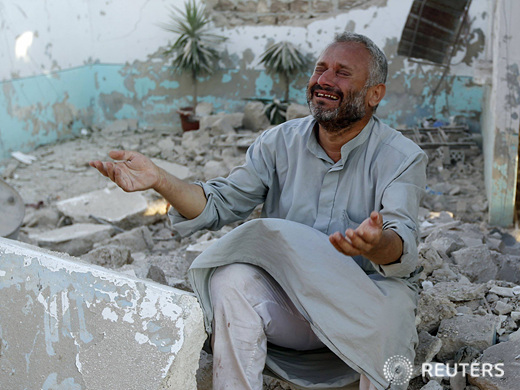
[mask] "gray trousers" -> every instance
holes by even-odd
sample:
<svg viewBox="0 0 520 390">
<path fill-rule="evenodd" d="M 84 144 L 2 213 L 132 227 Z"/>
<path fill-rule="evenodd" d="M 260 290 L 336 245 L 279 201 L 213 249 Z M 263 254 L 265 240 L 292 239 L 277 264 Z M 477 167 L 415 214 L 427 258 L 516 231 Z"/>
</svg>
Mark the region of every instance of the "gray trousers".
<svg viewBox="0 0 520 390">
<path fill-rule="evenodd" d="M 324 347 L 324 345 L 313 332 L 308 322 L 299 312 L 278 283 L 266 272 L 258 267 L 241 263 L 236 263 L 217 268 L 211 279 L 210 290 L 214 314 L 212 339 L 213 357 L 213 390 L 261 390 L 263 385 L 262 373 L 265 365 L 267 350 L 267 342 L 280 346 L 297 350 L 310 350 Z M 363 374 L 360 383 L 360 389 L 375 389 Z"/>
</svg>

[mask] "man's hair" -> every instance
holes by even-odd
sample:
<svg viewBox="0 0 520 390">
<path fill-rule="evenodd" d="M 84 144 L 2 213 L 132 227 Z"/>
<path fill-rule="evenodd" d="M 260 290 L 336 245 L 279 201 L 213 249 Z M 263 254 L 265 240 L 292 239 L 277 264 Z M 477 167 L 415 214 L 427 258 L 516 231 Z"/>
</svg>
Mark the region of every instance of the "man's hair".
<svg viewBox="0 0 520 390">
<path fill-rule="evenodd" d="M 353 42 L 363 44 L 370 54 L 371 58 L 369 70 L 369 75 L 367 81 L 367 88 L 379 84 L 384 84 L 386 81 L 388 70 L 388 64 L 386 56 L 372 40 L 363 35 L 351 32 L 343 32 L 336 35 L 332 44 L 337 43 Z"/>
</svg>

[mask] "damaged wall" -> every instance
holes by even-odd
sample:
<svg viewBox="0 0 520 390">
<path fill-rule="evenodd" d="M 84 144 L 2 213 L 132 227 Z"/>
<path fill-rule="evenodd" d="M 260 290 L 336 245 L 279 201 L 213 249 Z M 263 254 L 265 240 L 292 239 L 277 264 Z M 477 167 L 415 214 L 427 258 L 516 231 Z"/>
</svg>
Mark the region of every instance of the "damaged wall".
<svg viewBox="0 0 520 390">
<path fill-rule="evenodd" d="M 515 204 L 518 161 L 520 118 L 520 72 L 519 68 L 520 58 L 520 32 L 516 25 L 516 21 L 520 16 L 520 3 L 515 0 L 497 0 L 494 14 L 493 27 L 492 73 L 487 86 L 483 108 L 482 132 L 484 139 L 485 172 L 487 195 L 489 202 L 489 223 L 504 226 L 509 226 L 513 224 Z"/>
<path fill-rule="evenodd" d="M 83 127 L 95 126 L 118 119 L 138 118 L 141 126 L 163 127 L 178 132 L 178 119 L 176 109 L 190 102 L 192 88 L 189 77 L 171 73 L 161 55 L 162 49 L 173 38 L 171 34 L 161 29 L 160 24 L 168 21 L 168 9 L 171 4 L 182 6 L 182 0 L 140 0 L 130 3 L 120 0 L 84 0 L 71 3 L 64 0 L 35 2 L 27 0 L 8 0 L 0 4 L 0 31 L 5 38 L 0 43 L 0 60 L 4 65 L 0 70 L 0 160 L 16 149 L 27 151 L 37 145 L 75 134 Z M 216 32 L 227 37 L 220 66 L 213 76 L 202 79 L 199 88 L 200 100 L 213 103 L 216 111 L 233 111 L 241 109 L 248 98 L 264 98 L 283 97 L 283 88 L 278 77 L 268 75 L 259 63 L 259 56 L 272 41 L 290 40 L 315 59 L 334 34 L 346 29 L 368 35 L 384 50 L 390 60 L 390 74 L 386 96 L 377 113 L 389 123 L 396 126 L 414 126 L 425 118 L 434 116 L 445 121 L 458 116 L 465 117 L 474 131 L 478 131 L 483 87 L 476 82 L 475 72 L 485 56 L 484 49 L 489 36 L 488 23 L 493 2 L 489 0 L 475 0 L 469 11 L 470 26 L 455 58 L 451 73 L 435 98 L 431 96 L 442 72 L 440 68 L 418 64 L 396 55 L 396 49 L 412 0 L 335 1 L 331 2 L 303 0 L 298 1 L 266 0 L 255 2 L 240 0 L 207 0 L 217 20 Z M 290 99 L 302 104 L 306 103 L 304 90 L 312 67 L 311 63 L 308 74 L 300 75 L 291 81 Z"/>
</svg>

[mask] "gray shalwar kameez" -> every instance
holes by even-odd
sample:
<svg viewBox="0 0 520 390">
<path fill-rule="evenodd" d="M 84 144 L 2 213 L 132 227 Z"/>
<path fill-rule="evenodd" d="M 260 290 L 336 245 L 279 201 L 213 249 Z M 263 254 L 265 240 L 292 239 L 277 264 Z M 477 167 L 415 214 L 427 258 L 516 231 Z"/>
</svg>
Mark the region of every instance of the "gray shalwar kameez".
<svg viewBox="0 0 520 390">
<path fill-rule="evenodd" d="M 264 203 L 261 219 L 250 221 L 231 231 L 197 258 L 191 266 L 189 274 L 194 290 L 203 306 L 207 331 L 211 333 L 212 314 L 208 283 L 215 267 L 236 262 L 254 264 L 266 270 L 281 286 L 321 340 L 332 351 L 299 352 L 269 347 L 266 365 L 271 372 L 298 385 L 318 388 L 343 386 L 356 380 L 358 376 L 355 371 L 364 372 L 377 389 L 384 389 L 390 386 L 383 373 L 384 363 L 393 356 L 402 355 L 413 362 L 417 337 L 414 318 L 416 299 L 415 286 L 407 279 L 417 266 L 417 216 L 420 199 L 425 187 L 426 155 L 416 144 L 373 117 L 359 135 L 341 147 L 341 160 L 334 163 L 317 142 L 315 129 L 316 123 L 312 116 L 290 121 L 264 132 L 248 150 L 245 164 L 234 169 L 227 178 L 217 178 L 201 184 L 207 197 L 207 206 L 196 219 L 186 220 L 172 209 L 170 215 L 174 229 L 184 237 L 202 228 L 217 229 L 228 223 L 246 218 L 258 204 Z M 360 256 L 348 257 L 335 250 L 328 240 L 328 234 L 356 227 L 375 210 L 383 215 L 383 229 L 393 229 L 403 240 L 403 254 L 399 262 L 388 265 L 377 265 Z"/>
</svg>

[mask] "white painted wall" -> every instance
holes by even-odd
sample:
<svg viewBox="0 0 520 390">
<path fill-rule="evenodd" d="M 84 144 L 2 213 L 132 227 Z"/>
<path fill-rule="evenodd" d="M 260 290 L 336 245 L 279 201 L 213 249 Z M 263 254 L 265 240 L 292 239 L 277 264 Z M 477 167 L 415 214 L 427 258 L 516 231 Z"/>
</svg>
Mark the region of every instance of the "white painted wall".
<svg viewBox="0 0 520 390">
<path fill-rule="evenodd" d="M 0 81 L 42 74 L 83 65 L 90 61 L 98 61 L 104 63 L 121 63 L 130 62 L 136 59 L 145 60 L 147 55 L 166 43 L 171 35 L 159 27 L 159 23 L 167 21 L 168 7 L 172 4 L 183 5 L 183 0 L 76 0 L 72 1 L 62 0 L 5 0 L 0 3 L 0 60 L 2 64 L 0 68 Z M 17 58 L 15 54 L 17 38 L 26 32 L 34 32 L 34 38 L 25 58 Z"/>
<path fill-rule="evenodd" d="M 3 0 L 0 4 L 0 81 L 42 74 L 83 65 L 88 62 L 123 63 L 142 60 L 172 39 L 173 35 L 160 27 L 161 23 L 167 22 L 171 5 L 182 7 L 184 0 L 51 0 Z M 354 23 L 356 32 L 368 35 L 380 46 L 384 46 L 386 40 L 394 38 L 398 40 L 413 0 L 389 0 L 386 8 L 355 9 L 328 19 L 317 20 L 306 27 L 286 26 L 247 26 L 224 30 L 220 32 L 229 38 L 224 47 L 228 52 L 242 58 L 244 51 L 251 50 L 257 58 L 271 40 L 289 39 L 300 46 L 303 51 L 318 54 L 337 32 Z M 474 27 L 479 27 L 485 32 L 489 31 L 488 18 L 484 16 L 491 13 L 493 0 L 473 0 L 469 14 Z M 15 54 L 17 38 L 27 32 L 32 32 L 34 36 L 32 43 L 28 48 L 26 57 L 17 58 Z M 452 73 L 459 75 L 474 75 L 475 68 L 463 64 L 454 66 Z M 417 64 L 409 64 L 410 72 L 417 68 Z M 253 61 L 249 66 L 258 68 L 258 61 Z"/>
</svg>

